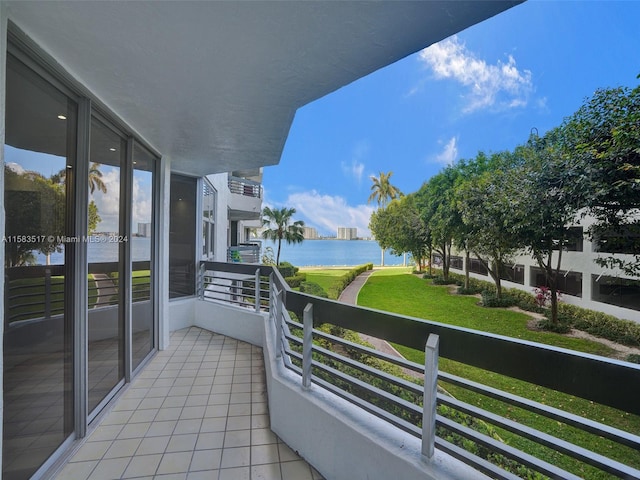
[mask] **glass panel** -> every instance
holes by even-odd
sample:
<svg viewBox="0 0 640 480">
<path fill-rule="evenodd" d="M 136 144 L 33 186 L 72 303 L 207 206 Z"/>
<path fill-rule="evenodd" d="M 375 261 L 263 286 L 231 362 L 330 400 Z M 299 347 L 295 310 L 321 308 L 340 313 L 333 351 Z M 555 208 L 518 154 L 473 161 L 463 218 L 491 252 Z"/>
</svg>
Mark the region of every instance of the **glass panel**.
<svg viewBox="0 0 640 480">
<path fill-rule="evenodd" d="M 91 131 L 89 177 L 89 217 L 88 266 L 89 276 L 88 299 L 88 404 L 89 412 L 95 409 L 124 376 L 124 329 L 121 312 L 121 292 L 119 286 L 120 258 L 120 242 L 125 239 L 119 237 L 120 227 L 120 179 L 121 169 L 126 153 L 126 141 L 95 118 L 91 122 Z"/>
<path fill-rule="evenodd" d="M 196 196 L 198 192 L 196 179 L 179 175 L 171 174 L 170 205 L 169 286 L 170 298 L 189 296 L 195 294 L 196 223 Z"/>
<path fill-rule="evenodd" d="M 147 151 L 136 144 L 134 148 L 133 165 L 132 220 L 132 230 L 133 234 L 131 239 L 132 263 L 132 370 L 136 368 L 153 348 L 153 337 L 154 319 L 152 290 L 153 266 L 152 261 L 153 243 L 153 191 L 155 158 Z"/>
<path fill-rule="evenodd" d="M 73 322 L 66 310 L 73 300 L 68 296 L 72 290 L 68 254 L 62 237 L 70 233 L 67 229 L 67 166 L 73 167 L 75 162 L 76 123 L 77 105 L 45 81 L 8 54 L 6 83 L 5 192 L 5 283 L 3 457 L 3 478 L 28 479 L 73 431 L 73 399 L 72 354 Z"/>
<path fill-rule="evenodd" d="M 592 300 L 635 310 L 640 310 L 640 281 L 635 279 L 614 277 L 599 275 L 592 275 Z"/>
<path fill-rule="evenodd" d="M 203 232 L 202 260 L 213 260 L 214 256 L 215 238 L 215 211 L 216 191 L 205 178 L 203 185 L 203 196 L 202 200 L 203 220 L 203 224 L 202 228 Z"/>
</svg>

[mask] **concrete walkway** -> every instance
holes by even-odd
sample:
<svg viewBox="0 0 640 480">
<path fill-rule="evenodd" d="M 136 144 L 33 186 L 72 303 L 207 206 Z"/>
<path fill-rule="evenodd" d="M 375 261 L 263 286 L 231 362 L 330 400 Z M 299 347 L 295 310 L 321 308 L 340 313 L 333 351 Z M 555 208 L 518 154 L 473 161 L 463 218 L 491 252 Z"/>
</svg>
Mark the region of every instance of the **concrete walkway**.
<svg viewBox="0 0 640 480">
<path fill-rule="evenodd" d="M 352 305 L 357 305 L 357 301 L 358 295 L 362 287 L 366 282 L 371 274 L 376 271 L 373 269 L 365 272 L 361 274 L 348 286 L 344 289 L 338 300 L 340 302 Z M 368 335 L 362 333 L 358 333 L 361 339 L 367 342 L 373 346 L 373 348 L 384 353 L 402 358 L 405 358 L 387 342 L 384 340 Z M 411 375 L 416 375 L 416 372 L 406 370 L 407 373 Z"/>
</svg>

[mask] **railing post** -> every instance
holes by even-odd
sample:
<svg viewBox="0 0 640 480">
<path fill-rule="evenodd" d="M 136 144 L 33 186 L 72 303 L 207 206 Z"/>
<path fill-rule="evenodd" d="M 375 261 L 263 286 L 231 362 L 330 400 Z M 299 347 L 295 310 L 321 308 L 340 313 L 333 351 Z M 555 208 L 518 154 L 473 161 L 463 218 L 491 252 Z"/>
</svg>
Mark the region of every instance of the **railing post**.
<svg viewBox="0 0 640 480">
<path fill-rule="evenodd" d="M 435 334 L 430 334 L 427 341 L 425 349 L 425 370 L 424 383 L 423 406 L 422 433 L 422 454 L 423 458 L 428 460 L 433 457 L 435 442 L 436 418 L 437 394 L 438 366 L 439 342 L 439 336 Z"/>
<path fill-rule="evenodd" d="M 205 283 L 205 274 L 206 268 L 204 263 L 201 263 L 200 266 L 199 270 L 198 289 L 198 293 L 201 301 L 204 299 Z"/>
<path fill-rule="evenodd" d="M 275 297 L 274 292 L 275 288 L 273 280 L 273 273 L 270 273 L 269 278 L 269 314 L 270 320 L 273 320 L 274 316 L 275 308 Z"/>
<path fill-rule="evenodd" d="M 282 310 L 283 306 L 282 297 L 282 291 L 278 291 L 276 288 L 276 315 L 275 319 L 276 323 L 276 358 L 280 358 L 282 355 L 282 336 L 283 330 L 282 321 Z"/>
<path fill-rule="evenodd" d="M 45 286 L 45 299 L 44 314 L 44 318 L 51 318 L 51 268 L 45 268 L 45 277 L 44 279 L 45 283 L 44 288 Z"/>
<path fill-rule="evenodd" d="M 303 347 L 302 352 L 303 356 L 302 373 L 302 385 L 303 389 L 309 389 L 311 386 L 312 362 L 313 322 L 313 304 L 309 303 L 304 309 L 303 314 Z"/>
<path fill-rule="evenodd" d="M 255 308 L 256 314 L 260 312 L 261 295 L 260 282 L 260 269 L 259 267 L 256 271 L 255 278 Z"/>
</svg>

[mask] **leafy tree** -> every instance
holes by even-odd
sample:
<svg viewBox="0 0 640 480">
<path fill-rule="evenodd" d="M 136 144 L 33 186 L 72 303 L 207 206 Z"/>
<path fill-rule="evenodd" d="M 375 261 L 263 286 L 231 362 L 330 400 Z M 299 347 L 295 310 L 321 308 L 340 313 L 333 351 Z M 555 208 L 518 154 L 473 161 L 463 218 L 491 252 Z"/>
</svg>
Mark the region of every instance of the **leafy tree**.
<svg viewBox="0 0 640 480">
<path fill-rule="evenodd" d="M 450 166 L 426 181 L 416 194 L 416 206 L 424 223 L 429 230 L 433 243 L 433 248 L 442 258 L 442 267 L 444 279 L 448 279 L 451 259 L 451 251 L 454 239 L 459 232 L 462 219 L 457 204 L 457 200 L 455 196 L 455 186 L 461 170 L 456 166 Z"/>
<path fill-rule="evenodd" d="M 511 220 L 508 226 L 514 236 L 514 240 L 530 253 L 544 272 L 551 295 L 551 322 L 557 324 L 558 286 L 558 279 L 562 261 L 563 247 L 573 238 L 569 227 L 577 222 L 584 198 L 580 190 L 575 188 L 576 182 L 583 174 L 575 157 L 564 155 L 561 146 L 561 130 L 553 129 L 542 138 L 532 135 L 527 144 L 516 148 L 515 155 L 519 164 L 504 176 L 504 182 L 501 187 L 507 197 L 507 203 L 511 213 Z"/>
<path fill-rule="evenodd" d="M 262 223 L 263 227 L 267 227 L 262 233 L 262 237 L 277 242 L 276 267 L 280 264 L 281 243 L 284 239 L 288 244 L 295 243 L 301 243 L 304 239 L 303 233 L 304 221 L 295 221 L 291 223 L 293 216 L 296 212 L 295 208 L 274 208 L 264 207 L 262 214 Z"/>
<path fill-rule="evenodd" d="M 98 225 L 102 220 L 98 212 L 98 208 L 94 200 L 91 200 L 88 206 L 88 234 L 91 235 L 96 231 Z"/>
<path fill-rule="evenodd" d="M 575 189 L 582 193 L 587 210 L 596 220 L 588 231 L 594 238 L 609 236 L 609 252 L 619 251 L 636 252 L 633 260 L 611 256 L 595 260 L 602 266 L 622 269 L 627 275 L 640 276 L 640 219 L 638 212 L 640 205 L 640 112 L 640 86 L 631 89 L 623 87 L 597 90 L 578 111 L 566 120 L 561 127 L 564 152 L 577 160 L 582 176 L 576 178 Z"/>
<path fill-rule="evenodd" d="M 64 185 L 57 184 L 46 178 L 37 172 L 29 171 L 18 173 L 5 165 L 4 171 L 5 177 L 5 209 L 7 213 L 5 221 L 5 233 L 6 237 L 21 236 L 30 237 L 39 240 L 32 242 L 6 242 L 6 267 L 20 266 L 35 263 L 34 251 L 39 251 L 47 256 L 56 251 L 62 251 L 56 238 L 65 234 L 65 194 Z M 56 239 L 52 242 L 49 237 Z"/>
<path fill-rule="evenodd" d="M 477 169 L 475 175 L 468 176 L 458 187 L 456 193 L 465 229 L 467 251 L 471 251 L 487 269 L 495 284 L 498 298 L 502 297 L 501 274 L 504 267 L 521 246 L 517 238 L 512 234 L 510 226 L 514 219 L 511 209 L 510 199 L 505 194 L 503 187 L 509 175 L 508 171 L 512 168 L 511 155 L 506 152 L 500 154 L 493 154 L 489 162 L 485 154 L 479 154 L 476 161 L 482 163 L 485 170 L 482 174 Z"/>
<path fill-rule="evenodd" d="M 393 254 L 398 255 L 411 252 L 418 268 L 422 269 L 424 259 L 429 254 L 430 242 L 429 232 L 420 215 L 415 205 L 415 195 L 409 195 L 392 201 L 385 208 L 381 208 L 372 214 L 369 227 L 380 245 L 383 249 L 390 248 Z"/>
</svg>

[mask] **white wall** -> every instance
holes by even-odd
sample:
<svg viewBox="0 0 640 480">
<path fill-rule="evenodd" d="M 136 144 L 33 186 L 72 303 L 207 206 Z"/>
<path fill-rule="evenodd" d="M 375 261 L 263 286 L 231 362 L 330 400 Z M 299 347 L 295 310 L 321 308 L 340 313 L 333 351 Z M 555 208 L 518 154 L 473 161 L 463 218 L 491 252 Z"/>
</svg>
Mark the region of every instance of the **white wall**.
<svg viewBox="0 0 640 480">
<path fill-rule="evenodd" d="M 227 231 L 229 227 L 228 216 L 228 204 L 231 196 L 228 186 L 228 173 L 221 173 L 223 174 L 208 175 L 207 178 L 216 190 L 216 213 L 215 244 L 214 248 L 215 252 L 215 261 L 226 262 L 227 258 L 227 248 L 228 244 Z"/>
</svg>

